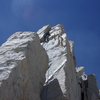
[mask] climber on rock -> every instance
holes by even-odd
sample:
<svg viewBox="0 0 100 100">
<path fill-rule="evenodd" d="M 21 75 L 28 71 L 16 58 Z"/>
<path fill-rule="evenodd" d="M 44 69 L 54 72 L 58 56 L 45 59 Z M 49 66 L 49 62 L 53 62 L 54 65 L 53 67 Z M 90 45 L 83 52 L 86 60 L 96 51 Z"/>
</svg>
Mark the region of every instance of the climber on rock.
<svg viewBox="0 0 100 100">
<path fill-rule="evenodd" d="M 43 35 L 43 38 L 44 42 L 48 42 L 49 40 L 50 32 L 49 31 Z"/>
</svg>

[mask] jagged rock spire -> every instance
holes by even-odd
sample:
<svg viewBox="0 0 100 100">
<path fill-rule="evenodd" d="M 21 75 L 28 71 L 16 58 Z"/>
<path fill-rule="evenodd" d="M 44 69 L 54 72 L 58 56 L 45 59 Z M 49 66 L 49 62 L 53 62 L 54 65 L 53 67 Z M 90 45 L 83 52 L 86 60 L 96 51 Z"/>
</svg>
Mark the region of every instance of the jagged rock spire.
<svg viewBox="0 0 100 100">
<path fill-rule="evenodd" d="M 47 25 L 42 28 L 37 32 L 17 32 L 12 35 L 0 48 L 0 100 L 100 100 L 98 87 L 97 86 L 96 79 L 95 75 L 86 75 L 86 79 L 84 73 L 84 67 L 80 67 L 76 68 L 76 62 L 73 49 L 74 45 L 73 41 L 69 41 L 66 33 L 64 29 L 63 25 L 58 24 L 58 25 L 52 27 L 49 25 Z M 47 39 L 46 41 L 44 40 Z"/>
</svg>

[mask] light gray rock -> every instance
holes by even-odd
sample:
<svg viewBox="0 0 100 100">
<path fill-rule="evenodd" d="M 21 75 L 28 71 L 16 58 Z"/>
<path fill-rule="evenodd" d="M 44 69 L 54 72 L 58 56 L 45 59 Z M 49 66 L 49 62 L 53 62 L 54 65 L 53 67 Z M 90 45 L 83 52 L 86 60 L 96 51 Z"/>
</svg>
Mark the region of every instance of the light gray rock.
<svg viewBox="0 0 100 100">
<path fill-rule="evenodd" d="M 0 48 L 0 100 L 100 100 L 100 96 L 96 81 L 95 75 L 86 75 L 84 71 L 84 67 L 80 67 L 76 68 L 76 61 L 74 53 L 74 43 L 73 41 L 69 41 L 67 35 L 64 30 L 64 28 L 62 25 L 58 24 L 57 26 L 51 27 L 47 25 L 40 29 L 37 33 L 31 32 L 17 32 L 10 37 Z M 48 39 L 46 39 L 50 41 L 45 41 L 44 35 L 49 32 L 51 34 L 50 35 Z M 84 93 L 84 98 L 83 96 Z M 84 99 L 81 98 L 83 97 Z"/>
<path fill-rule="evenodd" d="M 73 48 L 72 44 L 73 44 L 71 41 L 69 42 L 66 34 L 62 25 L 59 24 L 51 28 L 50 33 L 49 41 L 45 43 L 46 42 L 41 43 L 41 44 L 46 50 L 49 57 L 49 68 L 46 74 L 46 81 L 42 94 L 42 100 L 79 100 L 80 98 L 79 94 L 80 95 L 77 81 L 77 77 L 76 73 L 74 60 L 73 57 Z M 44 27 L 40 30 L 43 31 L 40 33 L 44 33 L 44 28 Z M 38 33 L 40 32 L 36 32 L 39 34 L 40 38 L 43 38 L 40 36 L 42 35 Z M 45 29 L 45 30 L 47 29 L 48 31 L 48 28 Z"/>
<path fill-rule="evenodd" d="M 46 32 L 47 34 L 48 30 L 49 32 L 51 28 L 50 25 L 46 25 L 44 26 L 40 29 L 38 30 L 37 34 L 39 35 L 40 39 L 41 41 L 41 39 Z"/>
<path fill-rule="evenodd" d="M 77 77 L 80 78 L 83 74 L 85 72 L 85 68 L 82 66 L 80 67 L 76 67 Z"/>
<path fill-rule="evenodd" d="M 40 93 L 44 83 L 45 79 L 45 73 L 48 67 L 48 57 L 45 50 L 44 49 L 40 44 L 40 42 L 39 38 L 37 34 L 32 32 L 18 32 L 14 34 L 0 47 L 0 100 L 40 100 Z"/>
</svg>

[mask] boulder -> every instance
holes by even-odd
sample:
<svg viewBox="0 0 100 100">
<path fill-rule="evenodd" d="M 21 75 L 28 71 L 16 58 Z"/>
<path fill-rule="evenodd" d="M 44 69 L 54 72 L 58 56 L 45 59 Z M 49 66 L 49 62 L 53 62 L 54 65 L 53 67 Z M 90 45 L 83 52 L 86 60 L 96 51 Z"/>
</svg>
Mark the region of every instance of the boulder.
<svg viewBox="0 0 100 100">
<path fill-rule="evenodd" d="M 45 81 L 45 73 L 48 67 L 48 57 L 46 52 L 44 48 L 40 45 L 40 41 L 38 36 L 36 33 L 32 32 L 17 32 L 11 36 L 0 48 L 0 100 L 40 100 L 40 93 L 42 88 Z"/>
</svg>

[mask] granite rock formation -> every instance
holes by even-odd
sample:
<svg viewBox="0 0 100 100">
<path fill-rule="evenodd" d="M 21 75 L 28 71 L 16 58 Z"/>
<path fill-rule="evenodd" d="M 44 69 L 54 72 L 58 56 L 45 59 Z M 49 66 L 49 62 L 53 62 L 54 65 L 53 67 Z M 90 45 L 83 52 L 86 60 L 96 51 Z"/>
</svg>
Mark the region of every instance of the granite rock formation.
<svg viewBox="0 0 100 100">
<path fill-rule="evenodd" d="M 97 84 L 95 75 L 91 74 L 92 75 L 87 75 L 86 76 L 84 67 L 77 67 L 75 58 L 74 53 L 74 43 L 73 41 L 69 41 L 66 33 L 63 26 L 59 24 L 53 27 L 52 28 L 49 24 L 43 27 L 36 32 L 18 32 L 12 35 L 0 48 L 0 100 L 100 100 L 99 91 Z"/>
<path fill-rule="evenodd" d="M 48 57 L 44 49 L 40 44 L 40 41 L 38 35 L 32 32 L 17 32 L 8 39 L 0 48 L 0 100 L 40 100 L 40 92 L 43 86 L 45 79 L 45 73 L 48 67 Z M 41 59 L 42 57 L 42 61 Z"/>
<path fill-rule="evenodd" d="M 84 67 L 76 67 L 76 62 L 74 54 L 74 45 L 73 41 L 69 41 L 66 32 L 64 31 L 64 27 L 61 25 L 59 24 L 55 26 L 50 28 L 50 26 L 48 25 L 41 28 L 37 33 L 39 36 L 41 41 L 42 38 L 42 40 L 41 45 L 44 47 L 48 55 L 49 59 L 49 68 L 46 73 L 46 81 L 44 85 L 44 87 L 41 94 L 41 99 L 44 100 L 98 100 L 99 98 L 99 92 L 97 86 L 96 80 L 94 75 L 89 75 L 89 76 L 85 74 L 85 72 Z M 43 42 L 44 33 L 45 35 L 49 30 L 50 35 L 49 37 L 49 41 L 45 42 L 45 38 Z M 86 79 L 85 80 L 85 75 L 88 78 Z M 87 86 L 88 85 L 90 86 Z"/>
<path fill-rule="evenodd" d="M 75 66 L 73 56 L 72 49 L 72 45 L 71 47 L 72 42 L 70 40 L 70 42 L 65 38 L 67 37 L 62 25 L 59 25 L 52 27 L 50 31 L 50 38 L 48 42 L 45 42 L 41 43 L 47 52 L 49 59 L 49 68 L 46 74 L 46 83 L 44 87 L 43 94 L 43 100 L 75 100 L 75 96 L 76 98 L 76 100 L 79 100 L 78 87 L 77 79 L 76 74 Z M 38 35 L 41 36 L 41 34 L 45 33 L 45 30 L 48 30 L 49 27 L 47 26 L 45 29 L 44 26 L 41 30 L 43 32 L 40 32 L 40 30 L 36 33 L 40 34 Z"/>
</svg>

